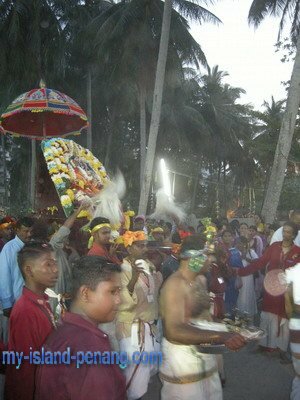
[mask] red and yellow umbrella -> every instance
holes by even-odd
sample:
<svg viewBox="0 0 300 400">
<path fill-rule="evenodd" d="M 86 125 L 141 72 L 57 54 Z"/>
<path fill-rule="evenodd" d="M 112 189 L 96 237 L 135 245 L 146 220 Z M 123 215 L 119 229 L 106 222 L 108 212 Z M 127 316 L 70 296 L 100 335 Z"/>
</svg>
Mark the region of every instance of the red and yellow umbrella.
<svg viewBox="0 0 300 400">
<path fill-rule="evenodd" d="M 42 139 L 56 137 L 60 137 L 75 134 L 80 134 L 82 130 L 88 126 L 87 117 L 81 107 L 72 99 L 68 96 L 56 90 L 47 88 L 43 86 L 38 89 L 34 89 L 21 95 L 13 101 L 1 117 L 1 125 L 4 131 L 15 136 L 27 137 L 33 139 Z"/>
</svg>

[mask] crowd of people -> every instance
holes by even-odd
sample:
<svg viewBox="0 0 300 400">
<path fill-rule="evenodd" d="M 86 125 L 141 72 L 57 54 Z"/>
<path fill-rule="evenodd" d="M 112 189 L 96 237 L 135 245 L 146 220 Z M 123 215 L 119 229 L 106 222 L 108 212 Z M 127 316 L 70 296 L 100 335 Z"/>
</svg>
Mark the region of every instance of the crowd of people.
<svg viewBox="0 0 300 400">
<path fill-rule="evenodd" d="M 241 317 L 251 325 L 259 323 L 265 334 L 259 343 L 259 351 L 277 354 L 284 363 L 293 361 L 296 372 L 291 396 L 292 400 L 300 399 L 300 347 L 300 301 L 295 297 L 296 279 L 294 270 L 300 262 L 300 211 L 293 211 L 282 227 L 265 224 L 261 217 L 255 216 L 251 225 L 225 219 L 210 222 L 210 229 L 200 222 L 196 228 L 173 222 L 153 220 L 142 215 L 132 217 L 127 228 L 121 227 L 116 235 L 108 218 L 96 217 L 84 228 L 79 231 L 76 222 L 83 205 L 59 226 L 46 225 L 29 216 L 17 219 L 6 217 L 0 221 L 0 279 L 1 331 L 0 351 L 23 355 L 22 363 L 1 365 L 4 400 L 84 400 L 109 400 L 139 400 L 147 393 L 150 379 L 158 373 L 162 384 L 161 399 L 222 400 L 222 388 L 225 384 L 225 374 L 222 356 L 203 351 L 207 346 L 222 345 L 235 352 L 245 346 L 246 340 L 240 333 L 228 331 L 222 321 L 231 320 L 233 324 Z M 128 355 L 127 363 L 80 362 L 80 369 L 76 363 L 34 362 L 42 350 L 49 355 L 69 349 L 74 360 L 75 355 L 104 354 L 114 351 Z M 292 289 L 278 295 L 264 289 L 264 280 L 269 271 L 277 270 L 288 271 L 286 282 L 293 284 Z M 163 355 L 153 363 L 133 363 L 131 357 L 135 352 Z"/>
</svg>

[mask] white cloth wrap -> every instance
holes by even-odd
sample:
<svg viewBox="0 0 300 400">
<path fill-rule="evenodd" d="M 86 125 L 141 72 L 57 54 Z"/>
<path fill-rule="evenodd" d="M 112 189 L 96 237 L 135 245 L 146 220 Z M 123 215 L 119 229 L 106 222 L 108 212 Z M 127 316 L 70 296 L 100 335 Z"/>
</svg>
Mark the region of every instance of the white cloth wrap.
<svg viewBox="0 0 300 400">
<path fill-rule="evenodd" d="M 156 364 L 140 364 L 137 369 L 135 364 L 130 364 L 125 368 L 124 372 L 126 379 L 126 383 L 129 382 L 135 370 L 136 369 L 136 371 L 129 387 L 127 393 L 128 400 L 133 400 L 141 398 L 148 390 L 148 386 L 151 376 L 158 372 L 158 363 Z M 120 351 L 122 352 L 126 351 L 130 359 L 133 353 L 140 350 L 138 343 L 138 332 L 135 327 L 136 325 L 138 328 L 138 323 L 133 323 L 132 330 L 132 337 L 124 338 L 119 341 Z M 150 327 L 148 323 L 144 323 L 145 331 L 145 336 L 143 350 L 145 352 L 160 352 L 160 343 L 151 334 Z"/>
</svg>

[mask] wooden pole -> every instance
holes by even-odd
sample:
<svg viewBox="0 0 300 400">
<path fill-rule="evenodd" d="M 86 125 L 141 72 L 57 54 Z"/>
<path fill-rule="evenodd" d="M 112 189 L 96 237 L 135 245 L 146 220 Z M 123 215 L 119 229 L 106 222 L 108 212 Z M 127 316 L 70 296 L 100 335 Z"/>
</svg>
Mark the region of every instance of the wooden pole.
<svg viewBox="0 0 300 400">
<path fill-rule="evenodd" d="M 36 181 L 35 183 L 36 177 L 36 142 L 33 138 L 31 141 L 31 164 L 30 183 L 30 201 L 31 207 L 34 211 L 35 204 L 36 186 Z"/>
</svg>

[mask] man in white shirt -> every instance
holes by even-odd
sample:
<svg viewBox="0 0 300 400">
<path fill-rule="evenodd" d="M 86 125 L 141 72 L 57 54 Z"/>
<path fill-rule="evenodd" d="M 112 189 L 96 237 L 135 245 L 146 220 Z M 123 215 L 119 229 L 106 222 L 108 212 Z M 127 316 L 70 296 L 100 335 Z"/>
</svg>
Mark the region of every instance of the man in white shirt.
<svg viewBox="0 0 300 400">
<path fill-rule="evenodd" d="M 290 213 L 289 220 L 297 225 L 299 230 L 298 229 L 298 234 L 295 239 L 294 241 L 295 245 L 299 246 L 300 248 L 300 210 L 294 210 Z M 270 244 L 272 244 L 275 242 L 282 241 L 283 239 L 283 227 L 282 227 L 278 229 L 277 229 L 273 235 Z"/>
<path fill-rule="evenodd" d="M 290 398 L 292 400 L 298 400 L 300 397 L 300 360 L 299 356 L 300 352 L 300 263 L 292 267 L 285 270 L 285 280 L 286 284 L 290 285 L 288 289 L 288 293 L 290 298 L 293 305 L 293 309 L 292 314 L 289 321 L 290 337 L 290 347 L 292 355 L 293 367 L 294 367 L 295 375 L 292 385 L 292 388 Z"/>
</svg>

